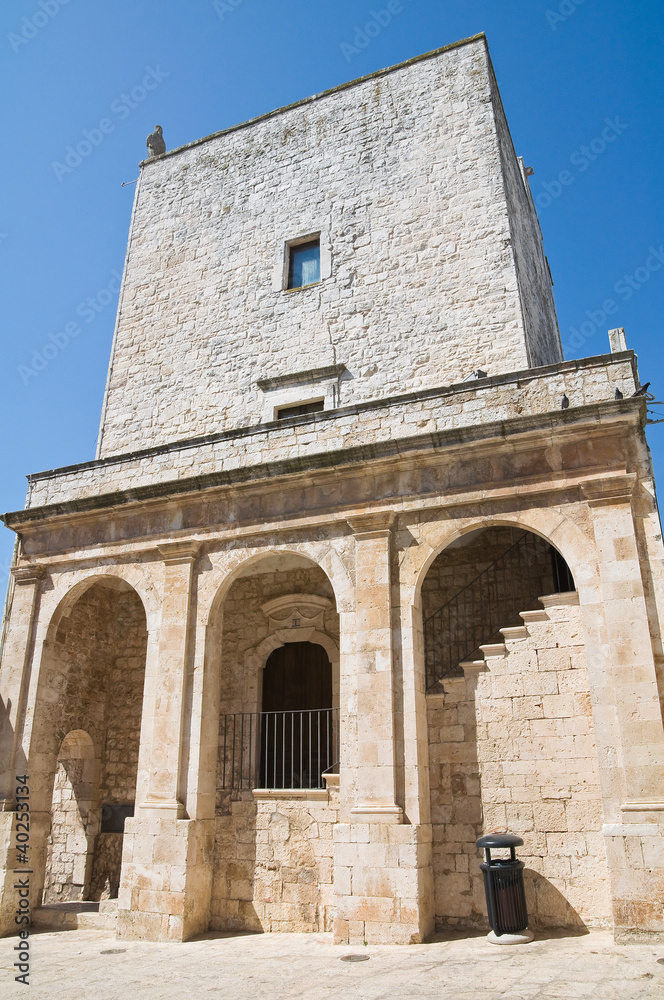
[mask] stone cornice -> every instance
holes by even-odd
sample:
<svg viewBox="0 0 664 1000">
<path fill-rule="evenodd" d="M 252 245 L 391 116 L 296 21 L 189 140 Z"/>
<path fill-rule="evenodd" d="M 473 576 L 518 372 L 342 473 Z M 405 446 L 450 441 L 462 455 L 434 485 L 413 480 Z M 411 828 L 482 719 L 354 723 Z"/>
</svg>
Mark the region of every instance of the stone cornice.
<svg viewBox="0 0 664 1000">
<path fill-rule="evenodd" d="M 620 503 L 630 503 L 637 487 L 637 476 L 633 473 L 624 473 L 626 474 L 604 476 L 582 482 L 580 486 L 582 494 L 591 506 L 597 506 L 612 505 Z"/>
<path fill-rule="evenodd" d="M 317 368 L 257 380 L 258 387 L 264 391 L 291 386 L 295 386 L 303 383 L 327 380 L 339 377 L 347 368 L 343 363 L 331 366 Z"/>
<path fill-rule="evenodd" d="M 620 354 L 600 355 L 585 359 L 562 362 L 553 365 L 490 376 L 481 380 L 460 383 L 383 398 L 290 418 L 289 427 L 321 421 L 330 422 L 353 415 L 361 416 L 397 405 L 454 397 L 512 383 L 515 387 L 557 374 L 591 369 L 629 361 L 636 377 L 635 360 L 633 350 Z M 283 421 L 276 420 L 187 439 L 183 439 L 130 452 L 122 453 L 27 475 L 29 483 L 76 472 L 112 467 L 136 460 L 148 459 L 157 456 L 262 434 L 284 427 Z M 628 398 L 618 402 L 594 403 L 559 411 L 556 415 L 564 422 L 569 422 L 577 411 L 607 406 L 611 413 L 640 412 L 645 398 Z M 513 418 L 523 421 L 550 415 L 546 413 Z"/>
<path fill-rule="evenodd" d="M 166 565 L 192 563 L 197 556 L 200 550 L 200 543 L 189 541 L 178 541 L 158 546 L 158 549 Z"/>
<path fill-rule="evenodd" d="M 385 538 L 390 535 L 396 518 L 396 513 L 390 510 L 369 513 L 347 518 L 347 522 L 355 536 L 356 540 L 364 540 L 376 538 Z"/>
<path fill-rule="evenodd" d="M 474 445 L 489 445 L 521 436 L 543 434 L 579 433 L 582 427 L 585 438 L 593 432 L 605 432 L 610 422 L 634 424 L 641 421 L 639 399 L 619 402 L 610 401 L 571 409 L 451 429 L 319 453 L 170 481 L 32 508 L 3 515 L 1 519 L 9 527 L 15 530 L 26 524 L 43 522 L 52 518 L 120 509 L 129 505 L 144 505 L 151 501 L 172 501 L 210 489 L 246 485 L 275 479 L 280 476 L 310 475 L 335 470 L 341 471 L 373 461 L 404 459 L 445 449 L 464 448 Z"/>
<path fill-rule="evenodd" d="M 24 564 L 26 565 L 15 566 L 10 569 L 11 576 L 13 577 L 16 584 L 20 586 L 37 584 L 42 578 L 45 572 L 45 567 L 38 564 Z"/>
</svg>

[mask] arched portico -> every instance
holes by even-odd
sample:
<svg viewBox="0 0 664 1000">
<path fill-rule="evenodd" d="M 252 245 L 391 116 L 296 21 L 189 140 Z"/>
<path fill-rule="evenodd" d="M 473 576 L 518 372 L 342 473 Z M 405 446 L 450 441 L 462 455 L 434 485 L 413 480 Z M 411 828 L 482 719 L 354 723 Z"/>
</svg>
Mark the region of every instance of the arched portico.
<svg viewBox="0 0 664 1000">
<path fill-rule="evenodd" d="M 117 572 L 107 571 L 60 580 L 34 572 L 32 643 L 28 643 L 21 707 L 22 726 L 15 731 L 10 768 L 29 775 L 33 907 L 39 905 L 45 885 L 49 901 L 117 896 L 120 871 L 122 832 L 111 854 L 101 824 L 103 806 L 133 808 L 135 800 L 148 635 L 143 603 L 134 588 Z M 11 665 L 12 636 L 9 630 L 5 664 Z M 22 601 L 25 583 L 19 584 L 14 595 Z M 79 834 L 65 832 L 68 825 Z"/>
<path fill-rule="evenodd" d="M 628 912 L 634 914 L 633 905 L 622 905 L 623 896 L 647 896 L 637 873 L 626 875 L 624 845 L 640 835 L 639 828 L 630 824 L 647 817 L 645 789 L 650 788 L 653 803 L 660 800 L 661 776 L 630 760 L 634 757 L 634 733 L 630 707 L 641 703 L 643 717 L 653 710 L 659 717 L 657 687 L 636 533 L 631 502 L 633 483 L 629 476 L 607 482 L 593 481 L 583 485 L 582 499 L 564 509 L 545 506 L 506 512 L 502 507 L 495 516 L 451 510 L 439 519 L 428 515 L 426 523 L 409 523 L 409 530 L 418 543 L 406 550 L 400 568 L 405 676 L 412 670 L 416 692 L 413 702 L 424 703 L 424 661 L 422 629 L 422 585 L 431 566 L 448 545 L 468 533 L 498 525 L 510 525 L 533 532 L 550 542 L 568 562 L 578 590 L 579 610 L 546 608 L 542 615 L 559 619 L 559 628 L 570 637 L 570 621 L 578 619 L 573 641 L 580 644 L 588 679 L 587 713 L 596 747 L 588 761 L 595 761 L 600 791 L 599 812 L 592 821 L 595 836 L 605 839 L 616 932 L 621 937 Z M 468 676 L 455 684 L 475 684 L 471 702 L 493 697 L 493 672 L 502 668 L 503 659 L 488 658 L 488 672 Z M 417 778 L 414 767 L 406 787 L 422 795 L 431 770 L 439 765 L 441 744 L 421 753 Z M 439 704 L 435 711 L 439 733 L 441 720 L 464 708 L 450 703 L 463 700 L 452 682 L 441 696 L 449 711 Z M 653 734 L 652 759 L 662 759 L 661 725 Z M 516 631 L 506 638 L 508 657 L 516 655 Z M 553 699 L 563 694 L 544 696 L 543 711 L 557 712 Z M 541 728 L 563 726 L 561 720 L 543 718 L 537 725 Z M 540 628 L 532 618 L 532 635 L 522 640 L 524 651 Z M 550 893 L 544 910 L 554 911 L 559 902 Z M 563 923 L 573 918 L 561 911 L 553 919 Z M 595 919 L 610 919 L 599 905 Z M 588 874 L 588 883 L 601 883 L 600 876 Z M 486 816 L 496 821 L 496 809 L 490 808 Z M 555 759 L 555 750 L 547 748 L 544 755 Z M 463 754 L 465 743 L 452 751 Z M 543 652 L 544 659 L 561 654 Z M 638 660 L 640 667 L 626 667 Z M 552 826 L 562 821 L 549 818 Z M 526 830 L 527 817 L 520 820 Z M 539 655 L 534 648 L 528 655 Z"/>
<path fill-rule="evenodd" d="M 304 931 L 329 929 L 332 909 L 332 828 L 337 819 L 336 786 L 330 790 L 319 772 L 335 763 L 333 749 L 338 738 L 337 715 L 339 680 L 339 623 L 335 592 L 327 574 L 303 547 L 273 547 L 252 553 L 234 566 L 213 603 L 207 638 L 207 662 L 219 676 L 215 864 L 211 909 L 213 928 L 279 929 L 288 925 Z M 286 695 L 296 681 L 279 672 L 280 689 L 272 688 L 267 711 L 264 702 L 263 672 L 271 658 L 283 651 L 290 664 L 289 650 L 300 652 L 288 669 L 306 670 L 308 649 L 311 653 L 311 670 L 317 670 L 321 653 L 330 671 L 330 704 L 291 704 Z M 293 885 L 289 883 L 292 845 L 297 841 L 301 874 Z"/>
</svg>

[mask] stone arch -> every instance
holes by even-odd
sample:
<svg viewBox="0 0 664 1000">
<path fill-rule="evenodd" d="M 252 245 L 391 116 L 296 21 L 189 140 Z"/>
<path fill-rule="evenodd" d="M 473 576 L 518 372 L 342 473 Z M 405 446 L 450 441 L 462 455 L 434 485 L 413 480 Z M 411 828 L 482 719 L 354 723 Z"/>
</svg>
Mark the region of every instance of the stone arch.
<svg viewBox="0 0 664 1000">
<path fill-rule="evenodd" d="M 598 600 L 599 572 L 593 537 L 561 512 L 545 508 L 483 516 L 468 516 L 422 525 L 420 552 L 403 561 L 413 597 L 414 670 L 423 672 L 422 612 L 427 604 L 421 588 L 437 557 L 445 552 L 452 541 L 479 529 L 514 527 L 537 535 L 553 546 L 569 564 L 579 595 L 566 595 L 525 617 L 526 627 L 511 625 L 503 631 L 504 643 L 490 638 L 484 663 L 466 664 L 459 676 L 450 676 L 425 696 L 429 735 L 426 774 L 430 788 L 435 906 L 437 925 L 464 927 L 482 926 L 485 919 L 481 880 L 473 864 L 476 835 L 501 825 L 523 836 L 529 909 L 533 926 L 583 926 L 583 921 L 602 923 L 609 913 L 606 859 L 600 834 L 602 803 L 598 790 L 591 801 L 585 789 L 576 784 L 574 774 L 582 772 L 595 790 L 599 789 L 601 761 L 604 753 L 591 707 L 602 681 L 591 661 L 597 661 L 597 614 L 604 615 Z M 573 843 L 587 836 L 595 846 L 584 862 L 588 875 L 572 870 L 570 876 L 556 880 Z M 583 879 L 597 887 L 591 903 Z M 561 889 L 554 901 L 550 879 Z M 581 741 L 567 735 L 584 732 Z M 549 832 L 558 831 L 550 842 Z"/>
<path fill-rule="evenodd" d="M 42 624 L 43 641 L 47 642 L 53 639 L 62 619 L 67 617 L 77 602 L 88 589 L 104 581 L 120 581 L 135 591 L 143 606 L 148 630 L 152 631 L 158 624 L 161 612 L 160 602 L 153 583 L 140 565 L 118 565 L 114 564 L 96 567 L 82 573 L 81 570 L 65 573 L 60 576 L 52 573 L 53 590 L 44 594 L 40 617 Z"/>
<path fill-rule="evenodd" d="M 549 508 L 538 508 L 533 510 L 478 516 L 464 516 L 457 519 L 446 517 L 438 521 L 432 519 L 418 526 L 418 545 L 412 546 L 406 551 L 400 570 L 402 586 L 410 591 L 413 605 L 420 606 L 422 584 L 432 563 L 453 541 L 465 534 L 478 529 L 499 526 L 520 528 L 538 535 L 554 547 L 565 559 L 574 577 L 582 604 L 597 601 L 599 584 L 599 571 L 593 540 L 568 517 L 557 510 Z M 415 527 L 411 527 L 411 531 L 415 534 Z"/>
<path fill-rule="evenodd" d="M 122 573 L 103 570 L 78 580 L 62 595 L 49 619 L 40 651 L 38 673 L 35 679 L 34 712 L 30 726 L 27 768 L 31 776 L 31 803 L 34 809 L 50 815 L 60 745 L 67 732 L 81 730 L 87 732 L 95 749 L 96 789 L 87 823 L 87 837 L 93 839 L 91 869 L 84 887 L 88 892 L 93 885 L 106 894 L 117 894 L 122 838 L 121 834 L 109 862 L 108 837 L 101 834 L 101 813 L 104 803 L 132 808 L 135 799 L 148 644 L 148 624 L 143 599 Z M 51 873 L 44 870 L 36 873 L 36 881 L 51 879 Z"/>
<path fill-rule="evenodd" d="M 461 661 L 477 658 L 481 644 L 502 643 L 501 628 L 521 625 L 520 613 L 541 610 L 540 597 L 563 591 L 575 591 L 575 582 L 570 577 L 571 571 L 560 553 L 541 532 L 533 532 L 500 517 L 489 524 L 465 525 L 429 563 L 426 572 L 419 582 L 419 604 L 422 616 L 428 690 L 441 678 L 459 674 Z"/>
<path fill-rule="evenodd" d="M 327 577 L 334 594 L 338 612 L 349 610 L 349 604 L 353 599 L 352 581 L 340 555 L 330 540 L 324 543 L 305 543 L 250 547 L 224 552 L 222 565 L 216 566 L 207 579 L 202 581 L 199 591 L 199 621 L 207 628 L 214 627 L 225 598 L 233 584 L 250 567 L 273 556 L 290 555 L 305 559 L 322 570 Z"/>
<path fill-rule="evenodd" d="M 85 899 L 89 887 L 94 843 L 96 831 L 94 818 L 97 770 L 97 762 L 94 745 L 88 733 L 82 730 L 73 730 L 66 735 L 61 744 L 57 757 L 57 766 L 53 788 L 50 831 L 44 892 L 44 903 L 66 902 Z"/>
</svg>

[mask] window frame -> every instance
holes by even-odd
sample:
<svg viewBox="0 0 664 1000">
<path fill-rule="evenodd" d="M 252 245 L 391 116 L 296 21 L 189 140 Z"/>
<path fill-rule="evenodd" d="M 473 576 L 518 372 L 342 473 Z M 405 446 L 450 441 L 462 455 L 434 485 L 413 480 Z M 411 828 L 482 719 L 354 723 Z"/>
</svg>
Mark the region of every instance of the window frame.
<svg viewBox="0 0 664 1000">
<path fill-rule="evenodd" d="M 311 238 L 299 239 L 296 241 L 292 241 L 287 244 L 286 264 L 285 269 L 286 291 L 297 291 L 297 290 L 311 287 L 320 283 L 322 275 L 321 266 L 321 245 L 320 234 Z M 314 281 L 305 284 L 291 285 L 291 279 L 293 274 L 294 254 L 297 250 L 311 246 L 316 246 L 318 250 L 318 278 Z"/>
<path fill-rule="evenodd" d="M 332 257 L 329 232 L 323 227 L 319 229 L 314 229 L 296 236 L 284 233 L 281 239 L 277 237 L 271 283 L 273 292 L 281 294 L 301 291 L 317 287 L 332 276 Z M 291 253 L 291 249 L 317 240 L 319 244 L 320 263 L 319 280 L 313 283 L 292 288 L 288 287 Z"/>
</svg>

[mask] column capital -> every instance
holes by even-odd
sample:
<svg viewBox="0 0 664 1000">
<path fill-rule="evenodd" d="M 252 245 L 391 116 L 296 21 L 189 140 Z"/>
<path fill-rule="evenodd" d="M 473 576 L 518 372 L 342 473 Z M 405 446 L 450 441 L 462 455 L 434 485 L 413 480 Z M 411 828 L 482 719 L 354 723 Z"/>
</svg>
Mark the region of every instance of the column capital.
<svg viewBox="0 0 664 1000">
<path fill-rule="evenodd" d="M 192 563 L 199 553 L 201 546 L 200 542 L 190 541 L 178 541 L 158 546 L 158 550 L 165 564 L 181 564 Z"/>
<path fill-rule="evenodd" d="M 34 564 L 25 564 L 11 567 L 10 572 L 17 585 L 29 585 L 38 583 L 44 575 L 46 571 L 44 565 Z"/>
<path fill-rule="evenodd" d="M 637 475 L 633 473 L 625 473 L 582 481 L 580 487 L 583 496 L 588 501 L 590 506 L 600 506 L 624 503 L 630 503 L 637 484 Z"/>
<path fill-rule="evenodd" d="M 346 518 L 347 522 L 354 534 L 357 540 L 362 540 L 375 538 L 388 537 L 392 530 L 397 514 L 393 511 L 377 511 Z"/>
</svg>

